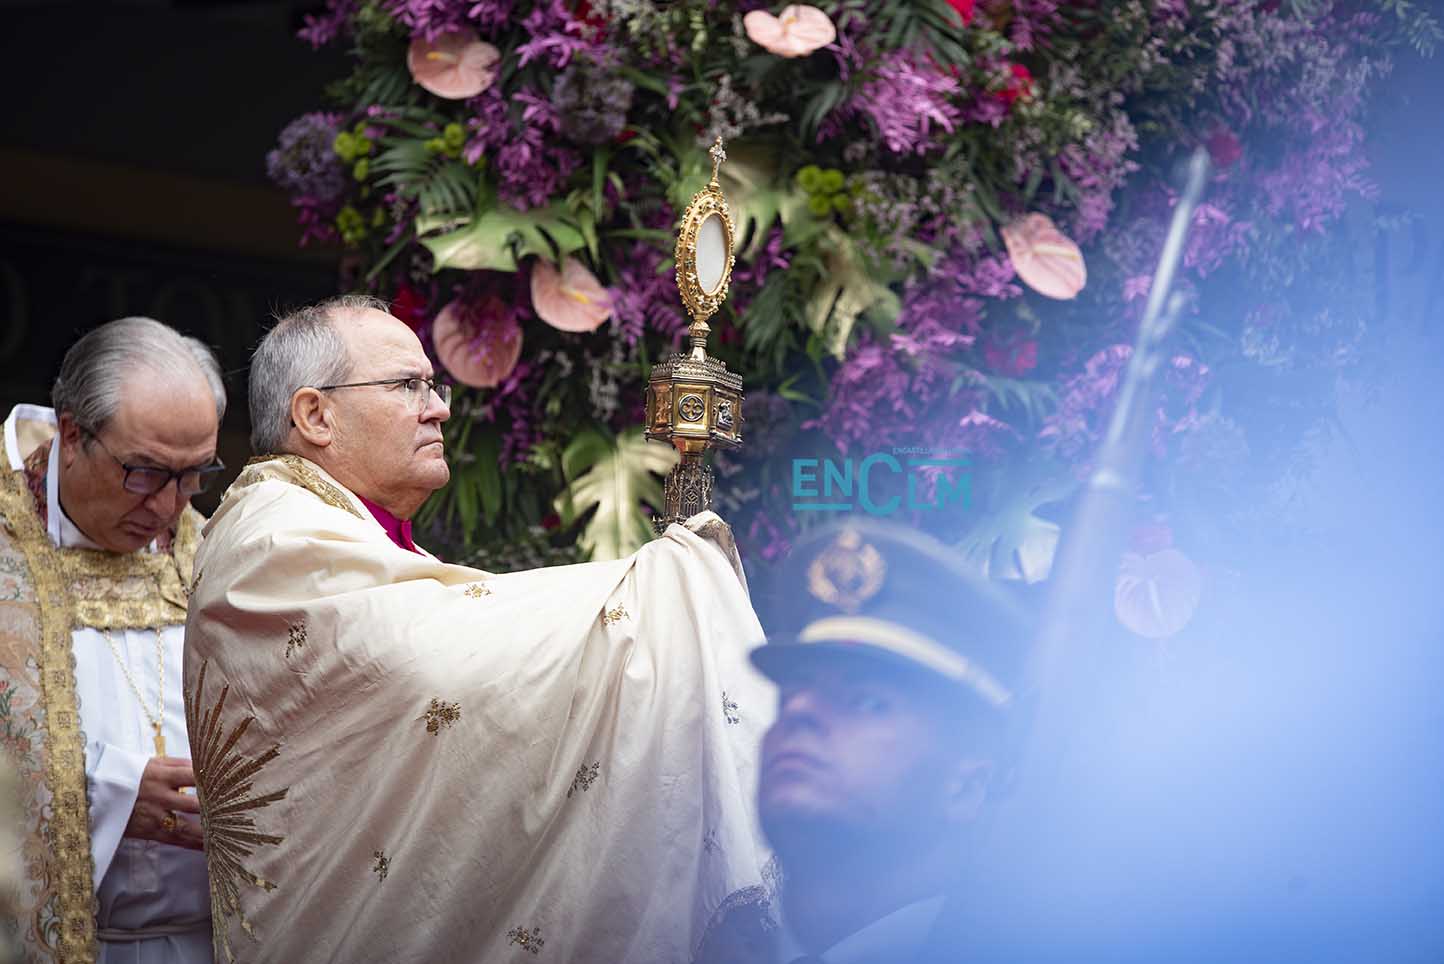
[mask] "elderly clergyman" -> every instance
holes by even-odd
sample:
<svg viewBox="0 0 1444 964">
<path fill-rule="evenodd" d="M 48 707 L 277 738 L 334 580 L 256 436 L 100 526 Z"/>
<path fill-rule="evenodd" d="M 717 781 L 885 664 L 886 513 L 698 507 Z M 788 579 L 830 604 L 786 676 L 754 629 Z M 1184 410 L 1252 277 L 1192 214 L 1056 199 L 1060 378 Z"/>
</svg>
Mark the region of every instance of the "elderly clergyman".
<svg viewBox="0 0 1444 964">
<path fill-rule="evenodd" d="M 21 404 L 4 421 L 5 472 L 0 473 L 0 712 L 6 748 L 19 771 L 24 834 L 19 936 L 25 961 L 200 962 L 212 960 L 209 898 L 196 799 L 182 790 L 193 785 L 181 687 L 183 625 L 201 519 L 188 503 L 222 468 L 215 459 L 218 425 L 227 403 L 218 365 L 208 348 L 154 320 L 130 317 L 101 326 L 80 339 L 67 353 L 52 393 L 54 409 Z"/>
<path fill-rule="evenodd" d="M 254 962 L 687 962 L 712 926 L 742 908 L 762 906 L 765 853 L 751 810 L 757 741 L 771 716 L 769 684 L 748 665 L 747 648 L 762 638 L 727 527 L 708 512 L 622 560 L 498 575 L 440 562 L 413 543 L 409 517 L 449 477 L 441 430 L 450 399 L 415 335 L 374 300 L 350 295 L 283 318 L 260 344 L 250 370 L 254 460 L 231 487 L 205 532 L 189 619 L 185 665 L 193 750 L 211 877 L 218 957 Z"/>
</svg>

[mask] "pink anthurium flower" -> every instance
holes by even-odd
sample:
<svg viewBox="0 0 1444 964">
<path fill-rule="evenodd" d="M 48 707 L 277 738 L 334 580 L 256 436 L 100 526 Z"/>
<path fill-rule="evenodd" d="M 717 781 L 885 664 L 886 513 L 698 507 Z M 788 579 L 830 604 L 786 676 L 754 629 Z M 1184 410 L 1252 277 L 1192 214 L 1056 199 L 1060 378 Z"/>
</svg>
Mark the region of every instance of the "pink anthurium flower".
<svg viewBox="0 0 1444 964">
<path fill-rule="evenodd" d="M 794 4 L 785 7 L 777 17 L 763 10 L 750 11 L 743 19 L 744 27 L 749 38 L 771 53 L 781 57 L 792 58 L 806 55 L 836 41 L 836 28 L 826 13 L 814 6 Z"/>
<path fill-rule="evenodd" d="M 445 306 L 435 319 L 432 335 L 438 358 L 446 369 L 459 382 L 476 388 L 492 388 L 500 384 L 514 369 L 520 356 L 522 345 L 522 331 L 512 312 L 493 296 L 477 309 L 454 301 Z"/>
<path fill-rule="evenodd" d="M 430 41 L 419 36 L 413 39 L 408 50 L 407 65 L 415 82 L 437 96 L 448 99 L 464 99 L 477 95 L 491 86 L 496 77 L 500 55 L 497 48 L 481 40 L 472 30 L 451 30 Z"/>
<path fill-rule="evenodd" d="M 1040 213 L 1031 213 L 1004 227 L 1001 233 L 1010 259 L 1019 278 L 1030 287 L 1048 297 L 1063 300 L 1074 298 L 1086 286 L 1087 272 L 1082 253 L 1077 244 L 1061 232 L 1047 216 Z"/>
<path fill-rule="evenodd" d="M 1124 554 L 1115 588 L 1115 613 L 1120 622 L 1132 632 L 1149 639 L 1161 639 L 1178 633 L 1190 622 L 1199 604 L 1202 592 L 1202 575 L 1197 565 L 1177 549 L 1168 548 L 1148 554 L 1129 552 Z"/>
<path fill-rule="evenodd" d="M 548 261 L 538 258 L 533 261 L 531 272 L 531 292 L 533 309 L 544 322 L 560 330 L 570 332 L 592 332 L 611 316 L 612 308 L 608 293 L 582 262 L 570 256 L 565 258 L 560 272 Z"/>
</svg>

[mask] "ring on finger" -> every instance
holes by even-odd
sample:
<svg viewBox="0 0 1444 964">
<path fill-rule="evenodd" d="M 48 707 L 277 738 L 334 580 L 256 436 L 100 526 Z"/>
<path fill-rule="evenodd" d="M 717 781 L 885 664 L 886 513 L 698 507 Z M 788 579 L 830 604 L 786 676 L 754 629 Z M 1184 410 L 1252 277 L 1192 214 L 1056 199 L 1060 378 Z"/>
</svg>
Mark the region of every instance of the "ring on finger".
<svg viewBox="0 0 1444 964">
<path fill-rule="evenodd" d="M 161 822 L 162 828 L 168 832 L 175 832 L 178 821 L 177 814 L 173 811 L 167 811 Z"/>
</svg>

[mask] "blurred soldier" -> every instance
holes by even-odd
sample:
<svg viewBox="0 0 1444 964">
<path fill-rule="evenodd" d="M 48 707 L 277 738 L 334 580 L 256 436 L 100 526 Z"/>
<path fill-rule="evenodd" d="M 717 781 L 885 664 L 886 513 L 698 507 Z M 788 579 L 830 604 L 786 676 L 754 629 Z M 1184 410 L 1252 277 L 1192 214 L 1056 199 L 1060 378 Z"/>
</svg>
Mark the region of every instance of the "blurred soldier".
<svg viewBox="0 0 1444 964">
<path fill-rule="evenodd" d="M 758 804 L 763 828 L 781 863 L 781 924 L 772 960 L 852 964 L 966 959 L 966 950 L 944 937 L 949 896 L 960 892 L 980 819 L 1006 774 L 1017 690 L 1026 642 L 1025 620 L 998 587 L 972 577 L 946 547 L 913 530 L 872 522 L 853 522 L 823 530 L 796 548 L 784 573 L 782 598 L 791 600 L 790 627 L 753 652 L 754 663 L 779 686 L 778 717 L 764 738 Z"/>
<path fill-rule="evenodd" d="M 18 897 L 19 933 L 26 962 L 59 960 L 177 964 L 211 960 L 209 897 L 196 798 L 182 791 L 193 785 L 181 685 L 183 625 L 201 518 L 188 504 L 217 474 L 216 435 L 226 400 L 217 361 L 203 344 L 151 319 L 126 317 L 84 335 L 67 353 L 52 393 L 54 409 L 22 404 L 4 422 L 5 469 L 0 478 L 0 733 L 19 771 L 23 819 L 23 876 Z"/>
</svg>

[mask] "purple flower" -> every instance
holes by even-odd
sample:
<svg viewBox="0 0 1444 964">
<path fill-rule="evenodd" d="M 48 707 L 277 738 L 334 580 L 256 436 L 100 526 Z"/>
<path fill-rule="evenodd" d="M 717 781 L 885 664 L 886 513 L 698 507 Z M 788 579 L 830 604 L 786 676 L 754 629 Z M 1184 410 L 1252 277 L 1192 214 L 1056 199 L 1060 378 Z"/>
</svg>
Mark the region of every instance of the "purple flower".
<svg viewBox="0 0 1444 964">
<path fill-rule="evenodd" d="M 519 66 L 524 67 L 534 59 L 540 59 L 557 69 L 565 68 L 576 55 L 592 51 L 595 46 L 590 36 L 593 32 L 583 21 L 574 19 L 564 0 L 544 0 L 522 21 L 522 27 L 530 36 L 530 40 L 516 48 Z"/>
<path fill-rule="evenodd" d="M 339 129 L 339 116 L 330 113 L 312 112 L 301 116 L 290 122 L 281 132 L 277 147 L 266 155 L 267 172 L 272 181 L 292 195 L 307 197 L 320 204 L 332 202 L 345 191 L 348 183 L 347 174 L 332 146 Z"/>
<path fill-rule="evenodd" d="M 940 145 L 935 139 L 939 130 L 951 133 L 962 119 L 962 113 L 951 97 L 958 92 L 958 81 L 905 50 L 897 50 L 887 54 L 875 74 L 850 101 L 848 107 L 870 119 L 886 147 L 895 154 L 922 154 Z"/>
<path fill-rule="evenodd" d="M 603 144 L 613 140 L 624 128 L 634 93 L 634 86 L 621 76 L 584 58 L 572 64 L 555 81 L 552 91 L 552 102 L 558 112 L 562 132 L 572 140 L 584 144 Z"/>
<path fill-rule="evenodd" d="M 473 10 L 490 14 L 493 6 L 504 5 L 509 14 L 510 3 L 476 3 L 472 0 L 382 0 L 382 8 L 413 34 L 431 41 L 449 31 L 459 29 L 470 29 L 475 21 L 482 19 L 473 15 Z M 495 25 L 503 24 L 506 20 L 504 15 Z"/>
<path fill-rule="evenodd" d="M 688 326 L 678 307 L 679 303 L 674 280 L 669 272 L 659 273 L 658 269 L 664 258 L 664 252 L 643 242 L 633 244 L 618 273 L 618 284 L 607 290 L 612 300 L 613 317 L 612 323 L 628 346 L 636 345 L 648 328 L 671 340 L 674 347 L 678 346 Z"/>
<path fill-rule="evenodd" d="M 520 106 L 520 115 L 515 121 L 501 92 L 494 86 L 467 102 L 475 114 L 467 124 L 474 134 L 463 150 L 464 159 L 473 165 L 484 156 L 490 155 L 500 198 L 520 210 L 546 205 L 582 162 L 574 150 L 548 141 L 548 136 L 560 132 L 560 116 L 550 101 L 530 89 L 521 88 L 512 95 L 513 106 Z"/>
<path fill-rule="evenodd" d="M 331 42 L 345 30 L 351 17 L 358 7 L 358 0 L 327 0 L 325 11 L 320 14 L 305 14 L 304 19 L 304 26 L 296 35 L 301 39 L 305 40 L 317 49 Z"/>
</svg>

